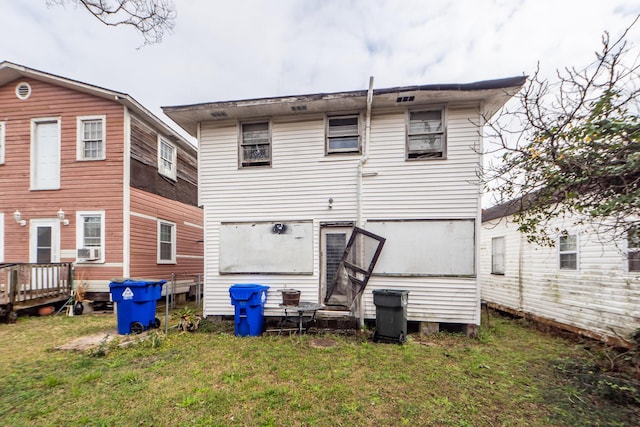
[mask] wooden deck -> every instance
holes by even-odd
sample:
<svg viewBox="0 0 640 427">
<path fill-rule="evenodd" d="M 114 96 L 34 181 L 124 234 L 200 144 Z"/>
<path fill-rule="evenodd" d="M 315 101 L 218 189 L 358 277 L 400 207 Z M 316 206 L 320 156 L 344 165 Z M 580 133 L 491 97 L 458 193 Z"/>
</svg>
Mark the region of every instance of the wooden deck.
<svg viewBox="0 0 640 427">
<path fill-rule="evenodd" d="M 70 297 L 72 286 L 72 263 L 64 263 L 38 264 L 34 263 L 6 263 L 0 265 L 0 321 L 9 321 L 15 318 L 18 311 L 49 304 L 53 304 L 65 301 Z"/>
</svg>

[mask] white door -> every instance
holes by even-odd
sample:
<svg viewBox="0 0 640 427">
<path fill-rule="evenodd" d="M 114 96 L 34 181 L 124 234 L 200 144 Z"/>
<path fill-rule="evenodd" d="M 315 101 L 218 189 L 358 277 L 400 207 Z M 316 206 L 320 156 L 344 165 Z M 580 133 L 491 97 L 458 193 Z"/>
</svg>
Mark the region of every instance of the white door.
<svg viewBox="0 0 640 427">
<path fill-rule="evenodd" d="M 321 228 L 321 234 L 320 238 L 321 246 L 320 268 L 321 274 L 320 293 L 322 302 L 326 299 L 327 285 L 338 279 L 337 274 L 338 274 L 339 266 L 352 230 L 351 226 L 343 227 L 327 227 Z M 325 304 L 335 306 L 346 309 L 351 304 L 346 295 L 340 295 L 336 294 Z"/>
<path fill-rule="evenodd" d="M 60 244 L 60 222 L 56 219 L 32 219 L 30 222 L 31 249 L 30 254 L 30 262 L 35 263 L 54 263 L 59 262 L 60 258 L 59 248 Z"/>
<path fill-rule="evenodd" d="M 33 190 L 54 189 L 60 189 L 60 145 L 59 122 L 56 120 L 33 121 L 32 132 L 33 132 L 32 155 L 32 172 L 31 187 Z"/>
<path fill-rule="evenodd" d="M 60 223 L 58 219 L 32 219 L 30 222 L 30 263 L 47 264 L 60 262 Z M 57 280 L 57 268 L 53 267 L 35 267 L 31 269 L 31 289 L 48 289 L 56 286 Z"/>
</svg>

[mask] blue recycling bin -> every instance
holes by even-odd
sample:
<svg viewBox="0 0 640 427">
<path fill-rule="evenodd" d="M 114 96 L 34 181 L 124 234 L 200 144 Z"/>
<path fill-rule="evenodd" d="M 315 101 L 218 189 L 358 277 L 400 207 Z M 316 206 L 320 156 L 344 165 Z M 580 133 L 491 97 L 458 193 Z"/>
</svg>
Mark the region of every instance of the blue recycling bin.
<svg viewBox="0 0 640 427">
<path fill-rule="evenodd" d="M 158 328 L 160 325 L 160 320 L 155 317 L 157 300 L 161 298 L 162 291 L 162 287 L 166 280 L 155 281 L 126 279 L 121 281 L 113 281 L 109 284 L 112 301 L 116 304 L 117 322 L 118 333 L 122 335 L 132 334 L 138 334 L 150 328 Z"/>
<path fill-rule="evenodd" d="M 258 336 L 262 334 L 264 321 L 264 305 L 267 299 L 267 292 L 270 286 L 255 284 L 234 284 L 229 289 L 231 303 L 235 306 L 234 323 L 235 336 Z"/>
</svg>

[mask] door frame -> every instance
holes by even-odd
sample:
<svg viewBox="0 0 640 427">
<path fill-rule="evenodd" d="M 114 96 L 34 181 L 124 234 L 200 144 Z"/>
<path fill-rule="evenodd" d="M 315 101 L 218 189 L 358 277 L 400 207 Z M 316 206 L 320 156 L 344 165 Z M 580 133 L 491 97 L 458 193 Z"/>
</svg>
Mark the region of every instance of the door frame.
<svg viewBox="0 0 640 427">
<path fill-rule="evenodd" d="M 350 238 L 355 222 L 340 222 L 336 223 L 320 223 L 319 240 L 320 249 L 319 256 L 319 301 L 322 302 L 325 298 L 327 289 L 326 266 L 326 247 L 325 249 L 326 240 L 325 235 L 328 233 L 342 231 L 346 233 L 345 247 Z M 344 248 L 340 253 L 338 262 L 342 257 Z"/>
<path fill-rule="evenodd" d="M 56 263 L 60 262 L 60 220 L 57 218 L 36 218 L 30 220 L 29 245 L 30 248 L 29 253 L 29 259 L 31 263 L 37 263 L 37 231 L 38 227 L 42 227 L 51 226 L 51 262 Z"/>
</svg>

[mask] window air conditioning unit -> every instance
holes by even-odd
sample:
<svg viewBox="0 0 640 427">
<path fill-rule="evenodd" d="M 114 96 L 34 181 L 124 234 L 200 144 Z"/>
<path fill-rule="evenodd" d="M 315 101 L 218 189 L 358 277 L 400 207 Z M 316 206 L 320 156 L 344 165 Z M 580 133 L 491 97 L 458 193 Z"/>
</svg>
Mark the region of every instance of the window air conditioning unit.
<svg viewBox="0 0 640 427">
<path fill-rule="evenodd" d="M 98 260 L 100 257 L 100 248 L 94 247 L 90 247 L 92 248 L 83 248 L 77 249 L 77 257 L 78 259 L 87 260 Z"/>
</svg>

